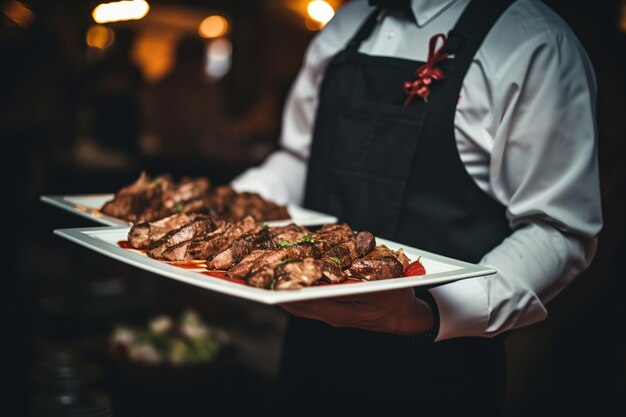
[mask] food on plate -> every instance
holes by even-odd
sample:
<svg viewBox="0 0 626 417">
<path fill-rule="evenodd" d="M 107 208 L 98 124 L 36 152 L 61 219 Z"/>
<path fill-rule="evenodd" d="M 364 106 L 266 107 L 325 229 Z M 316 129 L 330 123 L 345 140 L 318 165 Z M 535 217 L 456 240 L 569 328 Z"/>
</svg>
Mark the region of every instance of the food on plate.
<svg viewBox="0 0 626 417">
<path fill-rule="evenodd" d="M 275 268 L 275 279 L 271 284 L 276 289 L 297 289 L 309 286 L 321 280 L 331 283 L 339 283 L 348 280 L 348 275 L 344 270 L 350 266 L 352 262 L 372 251 L 375 247 L 375 236 L 369 232 L 360 232 L 341 243 L 332 247 L 322 255 L 320 259 L 308 258 L 286 262 Z"/>
<path fill-rule="evenodd" d="M 287 207 L 264 199 L 256 193 L 242 192 L 236 192 L 230 187 L 225 185 L 213 187 L 208 179 L 203 177 L 195 178 L 184 178 L 179 181 L 175 181 L 170 174 L 163 174 L 152 178 L 142 171 L 137 180 L 133 183 L 117 191 L 112 200 L 107 202 L 102 206 L 101 211 L 108 215 L 134 223 L 153 222 L 181 213 L 202 213 L 210 215 L 214 219 L 233 221 L 239 221 L 249 214 L 259 220 L 290 219 Z"/>
<path fill-rule="evenodd" d="M 393 250 L 384 245 L 376 245 L 375 235 L 367 231 L 354 232 L 348 224 L 325 224 L 315 231 L 295 224 L 278 227 L 271 227 L 259 223 L 253 216 L 246 216 L 242 220 L 233 222 L 216 219 L 201 214 L 191 215 L 178 214 L 156 222 L 135 224 L 128 233 L 128 243 L 132 248 L 145 250 L 149 257 L 166 261 L 191 261 L 195 265 L 203 264 L 209 270 L 223 271 L 225 277 L 241 280 L 253 287 L 278 290 L 293 290 L 321 284 L 335 284 L 344 282 L 350 279 L 372 281 L 405 276 L 410 265 L 412 276 L 425 274 L 423 267 L 418 271 L 401 249 Z"/>
<path fill-rule="evenodd" d="M 385 246 L 378 246 L 373 250 L 361 258 L 354 260 L 346 273 L 351 277 L 366 280 L 379 280 L 394 277 L 399 277 L 403 276 L 404 271 L 410 262 L 408 258 L 401 249 L 394 251 Z"/>
<path fill-rule="evenodd" d="M 207 216 L 199 213 L 178 213 L 154 222 L 143 222 L 135 224 L 131 229 L 128 236 L 128 240 L 131 246 L 138 249 L 142 249 L 146 248 L 163 237 L 169 232 L 179 228 L 188 224 L 196 219 Z"/>
<path fill-rule="evenodd" d="M 165 250 L 162 257 L 170 261 L 176 261 L 206 259 L 227 248 L 231 243 L 252 231 L 258 230 L 261 228 L 251 216 L 246 216 L 243 220 L 235 223 L 225 222 L 218 228 L 208 233 L 195 235 L 192 239 L 173 245 L 166 241 L 169 246 Z"/>
</svg>

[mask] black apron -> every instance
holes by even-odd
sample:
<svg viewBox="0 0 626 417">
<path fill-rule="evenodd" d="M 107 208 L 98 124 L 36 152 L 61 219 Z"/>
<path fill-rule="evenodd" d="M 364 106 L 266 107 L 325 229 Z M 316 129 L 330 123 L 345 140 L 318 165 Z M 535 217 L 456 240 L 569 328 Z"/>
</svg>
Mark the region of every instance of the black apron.
<svg viewBox="0 0 626 417">
<path fill-rule="evenodd" d="M 464 77 L 477 50 L 496 20 L 512 1 L 473 0 L 448 36 L 446 51 L 454 57 L 436 64 L 445 72 L 445 79 L 431 83 L 428 103 L 418 96 L 407 106 L 403 105 L 406 95 L 402 87 L 405 82 L 415 80 L 414 70 L 424 63 L 398 58 L 370 56 L 357 52 L 361 43 L 368 38 L 382 15 L 378 10 L 370 15 L 344 49 L 330 60 L 322 83 L 306 184 L 305 207 L 332 214 L 356 230 L 368 230 L 380 237 L 470 262 L 476 262 L 511 233 L 505 214 L 505 208 L 480 189 L 469 175 L 460 159 L 455 137 L 454 117 Z M 428 344 L 410 343 L 403 337 L 354 329 L 334 328 L 318 321 L 291 317 L 286 335 L 280 375 L 284 390 L 298 414 L 407 415 L 435 412 L 439 415 L 473 411 L 488 414 L 497 410 L 503 387 L 503 347 L 499 339 L 463 338 Z"/>
</svg>

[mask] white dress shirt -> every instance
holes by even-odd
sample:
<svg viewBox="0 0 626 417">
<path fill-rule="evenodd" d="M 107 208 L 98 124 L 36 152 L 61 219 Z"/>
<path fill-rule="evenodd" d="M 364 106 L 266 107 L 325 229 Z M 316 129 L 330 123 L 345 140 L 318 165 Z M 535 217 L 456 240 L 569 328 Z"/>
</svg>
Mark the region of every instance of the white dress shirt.
<svg viewBox="0 0 626 417">
<path fill-rule="evenodd" d="M 493 336 L 509 329 L 529 325 L 547 317 L 545 305 L 589 265 L 596 249 L 596 236 L 602 227 L 596 142 L 595 111 L 596 88 L 593 70 L 583 49 L 568 26 L 553 12 L 538 0 L 517 0 L 498 20 L 477 52 L 464 80 L 455 116 L 455 131 L 458 150 L 467 171 L 481 189 L 507 207 L 507 217 L 514 232 L 499 245 L 484 256 L 480 263 L 498 269 L 497 275 L 457 281 L 431 290 L 440 311 L 440 329 L 437 340 L 466 336 Z M 302 204 L 306 172 L 320 83 L 330 58 L 343 48 L 372 9 L 365 0 L 356 0 L 345 5 L 308 46 L 301 70 L 287 99 L 282 124 L 281 145 L 304 157 L 300 159 L 285 151 L 276 151 L 259 167 L 249 169 L 233 181 L 234 189 L 253 191 L 280 203 Z M 418 23 L 393 14 L 387 15 L 359 51 L 376 56 L 389 56 L 426 61 L 430 36 L 450 31 L 470 0 L 414 0 L 411 5 Z"/>
</svg>

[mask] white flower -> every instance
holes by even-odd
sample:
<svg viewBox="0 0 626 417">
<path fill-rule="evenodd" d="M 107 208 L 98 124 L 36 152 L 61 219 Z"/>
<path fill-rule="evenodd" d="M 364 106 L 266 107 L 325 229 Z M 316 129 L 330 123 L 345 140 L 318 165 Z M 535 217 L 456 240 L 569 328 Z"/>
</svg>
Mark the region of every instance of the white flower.
<svg viewBox="0 0 626 417">
<path fill-rule="evenodd" d="M 140 343 L 142 344 L 137 344 L 131 347 L 130 354 L 130 358 L 138 362 L 152 364 L 157 364 L 162 362 L 161 356 L 152 345 L 145 343 Z"/>
<path fill-rule="evenodd" d="M 171 318 L 165 315 L 164 315 L 153 318 L 149 324 L 149 327 L 152 332 L 156 334 L 162 334 L 170 330 L 173 324 L 173 322 Z"/>
<path fill-rule="evenodd" d="M 137 336 L 136 332 L 131 329 L 121 327 L 116 329 L 112 335 L 110 340 L 113 345 L 120 345 L 126 347 L 130 347 L 135 341 Z"/>
<path fill-rule="evenodd" d="M 209 333 L 209 329 L 207 326 L 200 324 L 183 324 L 181 327 L 181 332 L 185 337 L 192 338 L 203 338 L 208 337 Z"/>
</svg>

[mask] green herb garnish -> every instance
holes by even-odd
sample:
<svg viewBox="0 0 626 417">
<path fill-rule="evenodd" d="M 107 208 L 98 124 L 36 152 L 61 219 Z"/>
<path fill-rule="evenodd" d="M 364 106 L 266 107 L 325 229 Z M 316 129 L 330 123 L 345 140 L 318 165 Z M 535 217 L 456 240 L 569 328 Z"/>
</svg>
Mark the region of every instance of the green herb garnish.
<svg viewBox="0 0 626 417">
<path fill-rule="evenodd" d="M 279 242 L 279 246 L 284 247 L 291 247 L 304 243 L 314 243 L 315 241 L 315 236 L 311 235 L 305 235 L 305 236 L 299 239 L 295 242 L 283 241 Z"/>
<path fill-rule="evenodd" d="M 300 243 L 306 243 L 304 242 L 313 243 L 315 242 L 315 236 L 313 235 L 305 235 L 305 236 L 298 240 L 297 242 Z"/>
<path fill-rule="evenodd" d="M 261 225 L 260 226 L 263 228 L 267 228 L 269 227 L 268 223 L 264 222 L 259 224 Z"/>
<path fill-rule="evenodd" d="M 180 203 L 179 203 L 175 205 L 175 210 L 180 213 L 181 212 L 184 210 L 184 205 Z"/>
<path fill-rule="evenodd" d="M 335 257 L 331 257 L 328 259 L 330 259 L 334 262 L 339 265 L 341 265 L 341 260 L 339 258 Z"/>
<path fill-rule="evenodd" d="M 290 258 L 286 258 L 280 262 L 275 266 L 277 267 L 281 267 L 287 263 L 294 261 L 295 260 Z"/>
</svg>

